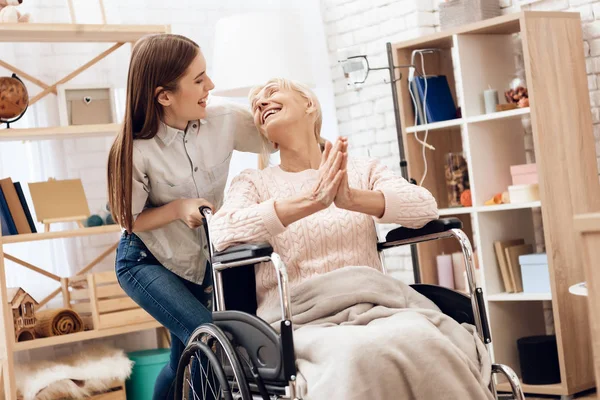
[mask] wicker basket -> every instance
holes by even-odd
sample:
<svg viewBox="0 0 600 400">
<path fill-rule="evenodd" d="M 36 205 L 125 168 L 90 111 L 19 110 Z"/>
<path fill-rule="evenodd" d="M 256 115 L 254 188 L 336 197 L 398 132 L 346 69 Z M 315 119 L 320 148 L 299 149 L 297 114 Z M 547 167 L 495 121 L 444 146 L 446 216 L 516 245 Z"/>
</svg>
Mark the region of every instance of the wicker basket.
<svg viewBox="0 0 600 400">
<path fill-rule="evenodd" d="M 440 25 L 442 30 L 495 17 L 501 15 L 501 8 L 498 0 L 452 0 L 440 4 Z"/>
</svg>

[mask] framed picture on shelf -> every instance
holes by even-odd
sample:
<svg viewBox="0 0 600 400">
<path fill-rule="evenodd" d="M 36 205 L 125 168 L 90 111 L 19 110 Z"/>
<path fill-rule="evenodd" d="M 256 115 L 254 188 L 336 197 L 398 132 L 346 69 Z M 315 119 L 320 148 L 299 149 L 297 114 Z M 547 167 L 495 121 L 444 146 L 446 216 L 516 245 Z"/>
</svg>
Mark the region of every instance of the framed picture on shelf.
<svg viewBox="0 0 600 400">
<path fill-rule="evenodd" d="M 89 86 L 57 85 L 60 125 L 62 126 L 100 124 L 107 124 L 116 123 L 116 116 L 113 87 L 107 86 Z"/>
</svg>

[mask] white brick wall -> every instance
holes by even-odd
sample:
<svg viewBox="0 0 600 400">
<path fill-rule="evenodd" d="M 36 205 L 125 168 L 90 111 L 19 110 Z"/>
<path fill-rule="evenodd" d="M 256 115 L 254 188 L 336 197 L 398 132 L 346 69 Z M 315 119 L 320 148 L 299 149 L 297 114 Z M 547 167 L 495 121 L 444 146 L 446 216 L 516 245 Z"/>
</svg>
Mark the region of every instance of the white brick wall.
<svg viewBox="0 0 600 400">
<path fill-rule="evenodd" d="M 434 32 L 437 19 L 434 13 L 435 6 L 432 0 L 382 0 L 378 1 L 360 0 L 345 1 L 341 5 L 339 0 L 322 0 L 325 27 L 328 41 L 335 92 L 340 134 L 349 137 L 351 155 L 378 157 L 385 164 L 399 172 L 399 163 L 394 114 L 390 86 L 384 81 L 390 78 L 387 71 L 371 72 L 368 80 L 359 91 L 349 91 L 337 60 L 337 51 L 346 47 L 359 49 L 368 56 L 371 67 L 387 66 L 386 42 L 393 42 L 407 39 Z M 400 249 L 393 252 L 386 252 L 386 264 L 398 278 L 408 282 L 412 281 L 412 266 L 408 249 Z M 384 235 L 390 227 L 382 227 L 380 235 Z"/>
<path fill-rule="evenodd" d="M 439 0 L 392 0 L 372 2 L 364 0 L 321 0 L 325 15 L 324 19 L 328 41 L 340 130 L 340 134 L 348 136 L 353 155 L 368 155 L 379 158 L 387 165 L 399 172 L 399 161 L 392 99 L 389 85 L 383 81 L 387 77 L 387 71 L 371 72 L 369 79 L 358 92 L 348 90 L 337 60 L 337 51 L 345 47 L 355 47 L 368 56 L 372 67 L 387 65 L 386 42 L 395 42 L 439 31 Z M 594 123 L 600 124 L 600 1 L 596 0 L 545 0 L 522 7 L 529 10 L 566 10 L 580 12 L 584 34 L 584 49 L 587 59 L 588 78 Z M 386 256 L 386 265 L 402 279 L 412 281 L 412 265 L 408 248 Z M 521 9 L 514 0 L 498 0 L 505 13 L 515 12 Z M 600 142 L 600 125 L 594 125 L 596 140 Z M 385 226 L 379 235 L 388 231 Z M 600 157 L 597 164 L 600 170 Z M 600 143 L 596 147 L 600 152 Z"/>
</svg>

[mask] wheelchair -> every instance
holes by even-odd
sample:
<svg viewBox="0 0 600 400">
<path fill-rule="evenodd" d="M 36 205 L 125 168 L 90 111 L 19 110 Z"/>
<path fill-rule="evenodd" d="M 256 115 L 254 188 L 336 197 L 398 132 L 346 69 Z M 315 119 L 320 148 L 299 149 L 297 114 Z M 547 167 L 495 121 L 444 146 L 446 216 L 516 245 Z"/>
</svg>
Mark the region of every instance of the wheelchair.
<svg viewBox="0 0 600 400">
<path fill-rule="evenodd" d="M 190 337 L 179 363 L 175 385 L 175 399 L 272 400 L 301 400 L 296 391 L 296 369 L 293 334 L 292 313 L 286 266 L 268 243 L 244 244 L 231 247 L 221 252 L 214 252 L 210 241 L 209 224 L 210 209 L 202 207 L 203 224 L 208 246 L 209 261 L 212 266 L 214 289 L 213 323 L 200 325 Z M 462 222 L 456 218 L 445 218 L 432 221 L 420 229 L 397 228 L 390 231 L 384 241 L 376 244 L 380 255 L 387 249 L 434 240 L 454 238 L 460 243 L 466 266 L 469 295 L 440 286 L 414 283 L 411 287 L 435 303 L 441 311 L 460 323 L 467 323 L 475 326 L 478 334 L 489 349 L 491 337 L 484 304 L 482 289 L 475 285 L 472 248 L 467 236 L 462 230 Z M 270 261 L 276 270 L 282 317 L 279 334 L 263 320 L 256 316 L 257 307 L 254 265 Z M 492 363 L 492 376 L 490 382 L 490 389 L 495 398 L 525 400 L 519 379 L 509 366 Z M 512 392 L 508 397 L 499 397 L 495 387 L 494 378 L 496 374 L 503 375 L 509 382 Z"/>
</svg>

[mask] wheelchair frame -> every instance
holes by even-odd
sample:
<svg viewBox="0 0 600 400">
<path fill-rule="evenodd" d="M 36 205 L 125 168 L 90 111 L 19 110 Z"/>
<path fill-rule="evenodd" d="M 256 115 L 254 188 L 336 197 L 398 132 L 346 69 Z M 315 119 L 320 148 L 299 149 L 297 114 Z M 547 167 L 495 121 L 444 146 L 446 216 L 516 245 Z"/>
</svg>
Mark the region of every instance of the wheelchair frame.
<svg viewBox="0 0 600 400">
<path fill-rule="evenodd" d="M 212 214 L 208 207 L 201 207 L 200 211 L 203 218 L 203 224 L 208 246 L 209 258 L 212 268 L 215 300 L 214 311 L 219 312 L 226 311 L 222 272 L 229 269 L 271 261 L 277 273 L 282 319 L 280 329 L 284 372 L 288 385 L 285 389 L 285 397 L 276 397 L 280 399 L 301 400 L 297 396 L 295 355 L 294 351 L 292 313 L 287 269 L 280 257 L 269 244 L 241 245 L 231 247 L 215 254 L 210 238 L 208 217 Z M 469 295 L 453 291 L 453 295 L 469 297 L 476 329 L 488 352 L 491 339 L 482 289 L 477 287 L 474 277 L 473 254 L 471 243 L 462 229 L 462 222 L 456 218 L 437 219 L 418 229 L 400 227 L 392 230 L 386 236 L 386 241 L 376 244 L 382 263 L 383 273 L 387 275 L 384 259 L 384 251 L 392 248 L 435 240 L 454 238 L 459 242 L 465 262 Z M 499 399 L 493 376 L 500 373 L 506 377 L 511 387 L 513 398 L 517 400 L 526 400 L 519 379 L 510 367 L 500 364 L 492 364 L 492 374 L 489 387 L 494 397 Z M 195 335 L 192 335 L 188 344 L 195 340 Z M 435 287 L 444 290 L 452 290 L 437 286 Z"/>
</svg>

